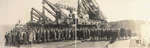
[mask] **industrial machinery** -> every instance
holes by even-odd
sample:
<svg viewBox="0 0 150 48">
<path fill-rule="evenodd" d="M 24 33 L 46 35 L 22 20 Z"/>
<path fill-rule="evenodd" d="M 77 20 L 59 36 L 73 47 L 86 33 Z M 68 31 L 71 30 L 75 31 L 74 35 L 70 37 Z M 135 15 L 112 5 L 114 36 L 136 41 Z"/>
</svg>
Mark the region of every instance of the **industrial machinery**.
<svg viewBox="0 0 150 48">
<path fill-rule="evenodd" d="M 47 0 L 43 0 L 42 5 L 43 3 L 42 10 L 43 11 L 38 11 L 37 9 L 33 8 L 31 10 L 31 20 L 25 24 L 23 25 L 18 23 L 10 32 L 7 32 L 5 36 L 6 40 L 6 44 L 25 44 L 36 43 L 49 42 L 56 41 L 73 40 L 80 40 L 97 41 L 111 41 L 127 39 L 132 36 L 129 34 L 132 32 L 123 28 L 114 28 L 112 29 L 110 25 L 105 18 L 100 10 L 100 9 L 95 0 L 78 0 L 78 7 L 76 8 L 71 7 L 63 5 L 57 3 L 53 4 L 53 3 Z M 47 11 L 54 19 L 49 18 L 46 14 Z M 64 10 L 69 12 L 68 14 L 65 12 L 64 11 Z M 49 8 L 48 8 L 44 5 L 48 5 Z"/>
</svg>

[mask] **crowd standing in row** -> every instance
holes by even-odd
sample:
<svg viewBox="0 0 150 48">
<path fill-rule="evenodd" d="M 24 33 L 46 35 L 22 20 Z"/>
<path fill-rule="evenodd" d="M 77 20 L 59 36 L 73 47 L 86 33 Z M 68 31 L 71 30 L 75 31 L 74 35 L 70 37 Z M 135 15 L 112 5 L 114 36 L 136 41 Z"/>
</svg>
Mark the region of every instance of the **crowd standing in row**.
<svg viewBox="0 0 150 48">
<path fill-rule="evenodd" d="M 41 28 L 38 29 L 34 28 L 33 28 L 30 30 L 25 31 L 27 30 L 22 31 L 24 30 L 19 31 L 17 30 L 13 30 L 6 34 L 5 36 L 6 40 L 6 44 L 16 45 L 19 44 L 26 44 L 37 43 L 48 42 L 57 41 L 72 40 L 86 40 L 88 39 L 90 41 L 106 41 L 119 39 L 123 38 L 121 39 L 129 39 L 127 38 L 131 37 L 130 32 L 125 32 L 124 30 L 122 34 L 122 31 L 116 30 L 99 29 L 84 29 L 80 28 L 82 29 L 77 29 L 76 31 L 72 29 L 59 29 L 57 28 L 53 29 L 55 28 L 51 29 L 47 29 L 49 28 L 45 29 Z"/>
</svg>

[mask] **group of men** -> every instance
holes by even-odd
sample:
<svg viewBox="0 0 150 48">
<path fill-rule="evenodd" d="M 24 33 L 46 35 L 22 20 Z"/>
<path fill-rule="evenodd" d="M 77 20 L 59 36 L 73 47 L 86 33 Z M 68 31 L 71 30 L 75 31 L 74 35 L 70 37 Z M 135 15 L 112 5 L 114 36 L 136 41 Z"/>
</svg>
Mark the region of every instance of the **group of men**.
<svg viewBox="0 0 150 48">
<path fill-rule="evenodd" d="M 78 29 L 77 32 L 77 36 L 78 40 L 84 40 L 88 39 L 94 41 L 103 41 L 106 40 L 104 41 L 111 40 L 113 38 L 117 38 L 118 34 L 118 30 L 114 30 L 100 29 Z"/>
<path fill-rule="evenodd" d="M 20 31 L 16 30 L 13 30 L 5 35 L 6 41 L 6 43 L 15 45 L 16 44 L 23 44 L 38 43 L 46 42 L 57 41 L 72 40 L 87 40 L 87 39 L 91 41 L 103 41 L 101 40 L 105 41 L 103 40 L 107 41 L 110 40 L 114 40 L 118 38 L 119 38 L 119 34 L 120 32 L 119 30 L 103 29 L 93 29 L 79 28 L 75 30 L 76 29 L 62 28 L 64 29 L 56 28 L 40 28 L 42 27 L 38 28 L 34 27 L 29 30 L 23 30 L 25 31 L 21 30 Z M 120 36 L 123 37 L 125 36 Z"/>
<path fill-rule="evenodd" d="M 74 36 L 75 30 L 70 29 L 72 30 L 62 29 L 63 30 L 59 29 L 55 28 L 57 29 L 48 29 L 42 30 L 41 28 L 41 31 L 36 32 L 32 33 L 35 34 L 32 36 L 36 36 L 32 38 L 34 38 L 33 41 L 40 42 L 45 42 L 52 41 L 56 41 L 69 40 L 74 40 L 75 38 L 75 34 Z"/>
<path fill-rule="evenodd" d="M 5 36 L 6 41 L 6 45 L 15 45 L 24 44 L 28 44 L 29 42 L 29 33 L 24 31 L 22 32 L 17 31 L 19 30 L 11 30 L 11 31 L 6 33 Z"/>
<path fill-rule="evenodd" d="M 47 42 L 56 41 L 71 40 L 75 40 L 75 30 L 71 29 L 66 29 L 68 28 L 64 29 L 59 29 L 57 28 L 53 29 L 55 28 L 49 29 L 45 29 L 41 28 L 37 29 L 33 28 L 31 30 L 23 31 L 24 30 L 20 31 L 15 31 L 13 30 L 7 33 L 6 33 L 5 37 L 7 46 L 9 44 L 10 45 L 25 44 L 38 43 Z"/>
</svg>

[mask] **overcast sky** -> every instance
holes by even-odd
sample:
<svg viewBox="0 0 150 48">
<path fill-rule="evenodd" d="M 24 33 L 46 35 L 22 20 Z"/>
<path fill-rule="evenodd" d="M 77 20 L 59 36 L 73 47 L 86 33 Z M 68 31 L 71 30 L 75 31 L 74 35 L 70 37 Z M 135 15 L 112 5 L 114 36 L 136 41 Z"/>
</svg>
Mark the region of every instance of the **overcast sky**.
<svg viewBox="0 0 150 48">
<path fill-rule="evenodd" d="M 150 20 L 150 0 L 96 0 L 100 6 L 101 9 L 104 15 L 107 19 L 109 21 L 125 20 L 129 19 L 130 20 Z M 0 25 L 9 24 L 14 24 L 18 22 L 18 20 L 24 21 L 25 22 L 29 20 L 30 18 L 30 9 L 33 7 L 39 10 L 41 9 L 42 2 L 41 4 L 41 1 L 43 0 L 0 0 L 0 23 L 1 21 Z M 67 4 L 71 6 L 76 6 L 77 0 L 48 0 L 54 3 L 59 2 L 65 4 Z"/>
</svg>

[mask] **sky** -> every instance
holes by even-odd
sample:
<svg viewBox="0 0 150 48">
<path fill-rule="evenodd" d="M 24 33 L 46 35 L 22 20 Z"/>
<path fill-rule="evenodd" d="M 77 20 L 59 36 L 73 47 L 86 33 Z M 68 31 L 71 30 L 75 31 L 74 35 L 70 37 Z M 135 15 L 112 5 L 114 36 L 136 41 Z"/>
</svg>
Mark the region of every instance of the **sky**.
<svg viewBox="0 0 150 48">
<path fill-rule="evenodd" d="M 96 0 L 96 1 L 100 7 L 100 9 L 103 13 L 105 17 L 106 17 L 108 21 L 112 21 L 125 20 L 150 20 L 149 17 L 150 19 L 150 0 Z M 30 17 L 30 11 L 32 7 L 33 9 L 33 7 L 39 10 L 41 10 L 42 5 L 41 1 L 42 3 L 42 0 L 0 0 L 0 23 L 1 21 L 0 25 L 12 24 L 16 24 L 18 21 L 19 20 L 23 21 L 21 22 L 25 22 L 29 21 Z M 70 6 L 77 6 L 77 0 L 48 0 L 53 3 L 59 2 L 58 3 L 66 4 Z"/>
</svg>

